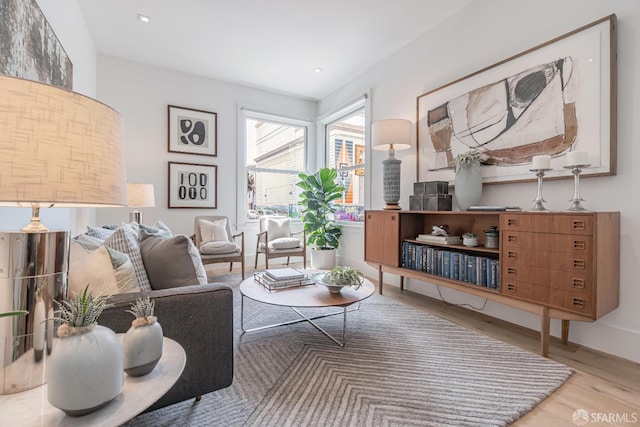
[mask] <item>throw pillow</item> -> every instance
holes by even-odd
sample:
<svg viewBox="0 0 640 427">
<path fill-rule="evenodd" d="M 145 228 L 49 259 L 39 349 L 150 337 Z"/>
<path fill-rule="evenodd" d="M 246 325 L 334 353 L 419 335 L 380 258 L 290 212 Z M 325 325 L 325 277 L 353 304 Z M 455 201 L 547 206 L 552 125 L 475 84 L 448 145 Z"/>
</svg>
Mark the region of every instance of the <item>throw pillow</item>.
<svg viewBox="0 0 640 427">
<path fill-rule="evenodd" d="M 223 218 L 212 222 L 207 220 L 200 219 L 200 235 L 203 243 L 223 241 L 221 242 L 230 242 L 227 232 L 226 228 L 227 224 L 227 218 Z"/>
<path fill-rule="evenodd" d="M 163 239 L 152 236 L 146 236 L 141 244 L 141 251 L 144 264 L 148 272 L 151 286 L 155 290 L 194 285 L 207 283 L 206 274 L 199 255 L 197 249 L 189 237 L 185 235 L 176 235 L 167 239 Z"/>
<path fill-rule="evenodd" d="M 114 230 L 106 229 L 107 228 L 88 226 L 87 229 L 87 235 L 101 240 L 104 241 L 114 233 Z"/>
<path fill-rule="evenodd" d="M 286 238 L 290 237 L 290 218 L 266 218 L 266 232 L 267 230 L 269 240 L 271 241 L 278 238 Z"/>
<path fill-rule="evenodd" d="M 105 247 L 101 246 L 94 250 L 89 250 L 73 239 L 70 244 L 68 282 L 69 295 L 77 294 L 81 294 L 86 286 L 88 285 L 94 296 L 103 295 L 110 295 L 118 293 L 117 281 L 113 271 L 110 255 Z"/>
<path fill-rule="evenodd" d="M 149 235 L 161 238 L 168 238 L 173 236 L 170 230 L 163 228 L 157 227 L 158 223 L 155 224 L 157 225 L 153 227 L 142 224 L 139 225 L 141 232 L 141 239 L 143 238 L 142 231 L 144 231 L 148 237 Z"/>
<path fill-rule="evenodd" d="M 140 292 L 140 286 L 138 283 L 133 265 L 129 257 L 125 255 L 126 261 L 118 267 L 114 269 L 114 273 L 116 281 L 116 284 L 120 293 L 125 293 Z"/>
<path fill-rule="evenodd" d="M 213 255 L 230 254 L 240 250 L 240 248 L 237 244 L 230 242 L 216 241 L 212 242 L 202 243 L 199 248 L 201 254 L 206 255 Z"/>
<path fill-rule="evenodd" d="M 142 291 L 150 291 L 151 287 L 140 250 L 139 235 L 138 229 L 130 224 L 123 224 L 116 229 L 110 237 L 105 240 L 104 244 L 105 246 L 127 254 L 132 262 L 136 277 Z"/>
<path fill-rule="evenodd" d="M 270 249 L 291 249 L 300 247 L 301 245 L 300 239 L 292 237 L 282 237 L 280 238 L 274 239 L 269 242 Z"/>
</svg>

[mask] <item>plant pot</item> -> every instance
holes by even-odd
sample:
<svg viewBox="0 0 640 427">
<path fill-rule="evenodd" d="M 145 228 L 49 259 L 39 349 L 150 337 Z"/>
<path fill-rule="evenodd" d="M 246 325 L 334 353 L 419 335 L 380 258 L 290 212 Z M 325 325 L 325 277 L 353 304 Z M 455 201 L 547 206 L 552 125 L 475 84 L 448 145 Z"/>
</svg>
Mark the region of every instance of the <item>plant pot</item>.
<svg viewBox="0 0 640 427">
<path fill-rule="evenodd" d="M 163 334 L 161 325 L 157 321 L 151 324 L 135 327 L 133 326 L 128 330 L 123 339 L 124 363 L 124 371 L 131 376 L 142 376 L 151 372 L 155 367 L 162 356 Z"/>
<path fill-rule="evenodd" d="M 463 245 L 466 246 L 470 247 L 474 247 L 478 246 L 478 241 L 477 237 L 463 237 Z"/>
<path fill-rule="evenodd" d="M 119 339 L 113 331 L 103 326 L 96 325 L 92 327 L 82 328 L 88 332 L 80 334 L 56 339 L 55 348 L 48 360 L 47 374 L 48 384 L 48 400 L 51 405 L 60 409 L 70 416 L 81 416 L 92 412 L 106 405 L 121 393 L 123 385 L 123 352 Z"/>
<path fill-rule="evenodd" d="M 311 268 L 319 270 L 330 270 L 336 266 L 336 250 L 332 248 L 328 249 L 313 248 L 310 255 L 311 259 Z"/>
<path fill-rule="evenodd" d="M 455 168 L 456 169 L 454 195 L 458 207 L 461 211 L 465 211 L 471 206 L 478 205 L 481 199 L 482 193 L 482 176 L 479 161 L 475 161 L 468 165 Z"/>
</svg>

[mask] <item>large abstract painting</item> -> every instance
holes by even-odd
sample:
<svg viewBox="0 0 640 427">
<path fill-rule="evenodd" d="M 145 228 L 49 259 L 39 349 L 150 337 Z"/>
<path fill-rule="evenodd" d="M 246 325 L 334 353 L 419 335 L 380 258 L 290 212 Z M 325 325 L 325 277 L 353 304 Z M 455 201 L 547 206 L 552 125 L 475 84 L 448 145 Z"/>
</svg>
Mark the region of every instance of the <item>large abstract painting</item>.
<svg viewBox="0 0 640 427">
<path fill-rule="evenodd" d="M 0 73 L 5 75 L 23 78 L 49 84 L 66 89 L 71 90 L 73 83 L 72 63 L 37 4 L 35 0 L 0 0 Z"/>
<path fill-rule="evenodd" d="M 551 179 L 572 176 L 564 167 L 567 153 L 574 150 L 587 151 L 591 168 L 585 170 L 583 175 L 604 175 L 615 174 L 615 123 L 615 41 L 615 15 L 611 15 L 539 46 L 417 97 L 418 131 L 417 180 L 454 180 L 455 155 L 471 150 L 481 152 L 483 182 L 503 182 L 519 180 L 531 180 L 536 177 L 529 172 L 533 155 L 551 154 L 553 170 L 547 174 Z"/>
</svg>

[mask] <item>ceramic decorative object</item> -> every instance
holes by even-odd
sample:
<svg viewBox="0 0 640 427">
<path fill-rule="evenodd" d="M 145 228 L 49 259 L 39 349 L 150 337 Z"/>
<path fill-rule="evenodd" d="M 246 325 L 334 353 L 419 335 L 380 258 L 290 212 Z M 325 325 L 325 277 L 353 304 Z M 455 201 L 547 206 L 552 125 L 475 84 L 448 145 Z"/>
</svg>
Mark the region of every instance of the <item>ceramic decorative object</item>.
<svg viewBox="0 0 640 427">
<path fill-rule="evenodd" d="M 330 293 L 340 293 L 344 287 L 352 287 L 357 290 L 364 282 L 364 277 L 363 273 L 356 269 L 351 267 L 338 266 L 331 269 L 328 273 L 321 275 L 319 283 L 327 287 Z"/>
<path fill-rule="evenodd" d="M 81 416 L 92 412 L 106 405 L 121 393 L 123 385 L 123 353 L 121 344 L 115 333 L 108 328 L 97 325 L 98 317 L 107 306 L 105 297 L 94 298 L 86 287 L 82 295 L 75 295 L 71 301 L 64 301 L 60 306 L 60 317 L 54 319 L 63 322 L 57 332 L 58 338 L 55 344 L 55 351 L 51 354 L 47 371 L 48 386 L 47 395 L 50 404 L 71 416 Z"/>
<path fill-rule="evenodd" d="M 155 367 L 162 356 L 163 334 L 162 328 L 154 314 L 154 309 L 155 303 L 148 297 L 137 300 L 127 312 L 132 313 L 135 317 L 130 328 L 125 335 L 123 339 L 124 359 L 124 371 L 131 376 L 142 376 L 151 372 Z"/>
<path fill-rule="evenodd" d="M 470 247 L 474 247 L 478 246 L 478 240 L 477 236 L 473 233 L 467 233 L 463 234 L 463 245 L 466 246 Z"/>
<path fill-rule="evenodd" d="M 311 267 L 312 269 L 321 270 L 330 270 L 336 266 L 336 250 L 332 248 L 325 249 L 317 248 L 313 248 L 310 253 Z"/>
<path fill-rule="evenodd" d="M 482 175 L 480 167 L 480 160 L 481 156 L 479 152 L 473 150 L 456 156 L 455 160 L 456 164 L 456 170 L 454 196 L 459 209 L 464 212 L 471 206 L 478 205 L 481 199 L 482 193 Z"/>
</svg>

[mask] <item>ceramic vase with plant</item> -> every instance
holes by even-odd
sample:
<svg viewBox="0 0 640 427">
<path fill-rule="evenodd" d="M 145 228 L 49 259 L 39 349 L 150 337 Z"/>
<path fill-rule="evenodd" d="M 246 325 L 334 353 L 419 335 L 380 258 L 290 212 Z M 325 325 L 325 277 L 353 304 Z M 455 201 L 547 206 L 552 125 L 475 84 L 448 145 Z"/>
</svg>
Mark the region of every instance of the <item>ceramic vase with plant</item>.
<svg viewBox="0 0 640 427">
<path fill-rule="evenodd" d="M 132 321 L 132 325 L 123 338 L 124 360 L 124 369 L 127 374 L 131 376 L 142 376 L 151 372 L 157 364 L 162 355 L 163 339 L 163 331 L 161 326 L 154 314 L 155 302 L 148 297 L 137 299 L 128 312 L 134 315 L 135 319 Z"/>
<path fill-rule="evenodd" d="M 476 234 L 471 232 L 468 232 L 463 234 L 463 245 L 466 246 L 470 247 L 474 247 L 478 246 L 478 239 Z"/>
<path fill-rule="evenodd" d="M 459 209 L 464 212 L 471 206 L 478 205 L 481 199 L 482 193 L 482 176 L 480 166 L 481 154 L 475 150 L 471 150 L 457 155 L 455 159 L 455 183 L 454 196 Z"/>
<path fill-rule="evenodd" d="M 344 287 L 352 287 L 355 289 L 359 289 L 364 282 L 364 274 L 356 268 L 344 266 L 337 266 L 324 275 L 322 282 L 328 288 L 331 293 L 340 293 Z"/>
<path fill-rule="evenodd" d="M 341 227 L 335 222 L 334 218 L 337 208 L 335 201 L 341 198 L 345 190 L 343 186 L 337 184 L 337 170 L 328 168 L 323 168 L 314 174 L 299 174 L 300 181 L 295 184 L 303 190 L 299 196 L 302 209 L 302 219 L 307 238 L 307 245 L 312 245 L 311 258 L 311 267 L 317 269 L 330 269 L 335 266 L 335 251 L 339 245 L 339 240 L 342 234 Z"/>
<path fill-rule="evenodd" d="M 58 327 L 55 348 L 49 359 L 47 370 L 48 387 L 47 394 L 48 400 L 51 405 L 60 409 L 70 416 L 81 416 L 92 412 L 106 405 L 121 393 L 123 385 L 123 352 L 119 339 L 113 331 L 96 323 L 102 312 L 112 304 L 107 304 L 107 297 L 103 296 L 94 297 L 87 286 L 81 294 L 77 294 L 70 300 L 66 300 L 59 304 L 60 309 L 59 316 L 53 319 L 63 323 Z"/>
</svg>

